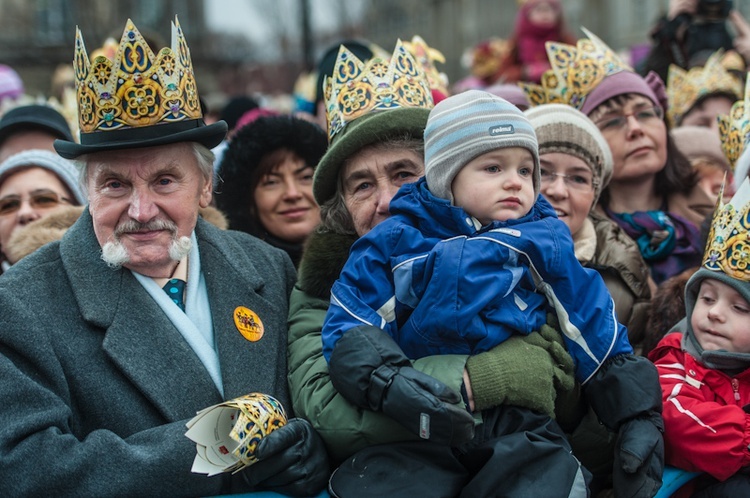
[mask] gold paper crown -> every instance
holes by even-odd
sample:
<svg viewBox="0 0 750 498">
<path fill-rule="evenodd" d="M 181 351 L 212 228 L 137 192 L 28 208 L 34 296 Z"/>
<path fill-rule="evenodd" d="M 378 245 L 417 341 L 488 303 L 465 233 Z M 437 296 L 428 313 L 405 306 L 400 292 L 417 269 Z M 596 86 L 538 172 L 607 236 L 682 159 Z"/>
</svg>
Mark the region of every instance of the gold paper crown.
<svg viewBox="0 0 750 498">
<path fill-rule="evenodd" d="M 162 48 L 156 57 L 132 21 L 129 18 L 113 60 L 101 55 L 89 60 L 80 30 L 76 28 L 76 42 L 74 63 L 79 114 L 80 129 L 82 133 L 103 132 L 197 119 L 202 117 L 189 51 L 179 23 L 176 17 L 172 27 L 172 48 Z"/>
<path fill-rule="evenodd" d="M 750 179 L 745 178 L 736 193 L 728 203 L 723 203 L 723 188 L 719 196 L 708 238 L 706 250 L 704 254 L 703 267 L 713 271 L 720 271 L 738 280 L 750 282 L 750 238 L 748 234 L 750 230 Z"/>
<path fill-rule="evenodd" d="M 721 141 L 722 149 L 729 162 L 732 169 L 743 152 L 750 138 L 750 78 L 746 83 L 744 94 L 744 98 L 735 102 L 732 106 L 728 115 L 722 115 L 718 116 L 719 128 L 719 133 Z"/>
<path fill-rule="evenodd" d="M 427 75 L 399 39 L 389 61 L 377 56 L 365 62 L 361 61 L 342 44 L 338 54 L 332 77 L 326 76 L 324 83 L 329 142 L 350 122 L 370 112 L 409 107 L 430 109 L 434 106 Z"/>
<path fill-rule="evenodd" d="M 627 64 L 599 38 L 585 28 L 581 28 L 588 38 L 579 39 L 575 47 L 564 43 L 547 41 L 545 45 L 551 68 L 543 74 L 540 85 L 525 83 L 519 83 L 532 106 L 548 103 L 564 103 L 580 110 L 588 94 L 599 85 L 605 77 L 624 71 L 634 70 Z"/>
<path fill-rule="evenodd" d="M 705 96 L 718 93 L 731 95 L 734 101 L 742 95 L 742 82 L 725 68 L 723 61 L 726 54 L 721 49 L 710 56 L 703 67 L 694 67 L 687 71 L 675 65 L 670 66 L 668 76 L 667 93 L 669 105 L 667 109 L 667 116 L 672 127 L 678 126 L 682 118 L 695 104 L 698 100 Z"/>
<path fill-rule="evenodd" d="M 445 56 L 438 50 L 428 46 L 424 40 L 419 36 L 415 35 L 410 42 L 402 42 L 406 48 L 414 57 L 421 67 L 428 80 L 430 88 L 439 92 L 445 96 L 449 96 L 447 84 L 447 77 L 444 73 L 440 73 L 435 66 L 435 62 L 445 63 Z"/>
</svg>

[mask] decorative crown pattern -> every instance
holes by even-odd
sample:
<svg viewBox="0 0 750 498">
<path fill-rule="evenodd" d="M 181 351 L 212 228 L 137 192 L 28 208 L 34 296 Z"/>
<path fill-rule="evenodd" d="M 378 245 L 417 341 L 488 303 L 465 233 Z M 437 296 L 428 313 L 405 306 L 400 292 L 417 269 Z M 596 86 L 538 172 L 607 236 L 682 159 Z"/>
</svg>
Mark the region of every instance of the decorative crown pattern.
<svg viewBox="0 0 750 498">
<path fill-rule="evenodd" d="M 519 83 L 532 106 L 548 103 L 563 103 L 580 110 L 587 96 L 606 77 L 622 71 L 632 71 L 634 70 L 600 39 L 585 28 L 581 28 L 588 37 L 577 40 L 576 47 L 564 43 L 548 41 L 545 45 L 551 68 L 543 74 L 540 85 L 525 83 Z"/>
<path fill-rule="evenodd" d="M 744 97 L 733 104 L 728 115 L 721 115 L 717 117 L 719 124 L 719 133 L 721 141 L 722 149 L 729 162 L 732 169 L 743 152 L 747 144 L 750 140 L 750 78 L 745 85 Z"/>
<path fill-rule="evenodd" d="M 329 141 L 352 121 L 370 112 L 411 107 L 430 109 L 434 105 L 427 76 L 420 65 L 399 39 L 390 60 L 376 56 L 364 63 L 342 45 L 339 51 L 332 76 L 324 79 L 326 111 Z"/>
<path fill-rule="evenodd" d="M 746 178 L 730 201 L 726 204 L 722 202 L 723 191 L 720 193 L 708 238 L 706 250 L 704 254 L 703 267 L 713 271 L 720 271 L 732 277 L 750 283 L 750 238 L 747 234 L 750 230 L 750 179 Z"/>
<path fill-rule="evenodd" d="M 668 76 L 667 93 L 669 105 L 667 109 L 667 116 L 672 127 L 677 126 L 686 112 L 701 98 L 707 95 L 718 93 L 732 95 L 733 100 L 740 98 L 742 91 L 742 82 L 725 68 L 724 61 L 727 54 L 722 49 L 710 55 L 703 67 L 694 67 L 687 71 L 675 65 L 670 66 Z"/>
<path fill-rule="evenodd" d="M 172 27 L 172 46 L 163 48 L 155 55 L 132 21 L 128 20 L 113 60 L 101 55 L 89 60 L 81 32 L 77 27 L 74 65 L 80 129 L 82 133 L 103 132 L 128 128 L 135 128 L 202 118 L 202 114 L 189 51 L 179 23 L 176 17 Z"/>
<path fill-rule="evenodd" d="M 420 65 L 428 80 L 430 88 L 439 92 L 446 96 L 450 95 L 447 84 L 447 77 L 444 73 L 440 73 L 435 66 L 436 61 L 445 64 L 445 58 L 443 54 L 435 48 L 429 47 L 423 39 L 419 36 L 415 35 L 410 42 L 402 42 L 406 48 Z"/>
</svg>

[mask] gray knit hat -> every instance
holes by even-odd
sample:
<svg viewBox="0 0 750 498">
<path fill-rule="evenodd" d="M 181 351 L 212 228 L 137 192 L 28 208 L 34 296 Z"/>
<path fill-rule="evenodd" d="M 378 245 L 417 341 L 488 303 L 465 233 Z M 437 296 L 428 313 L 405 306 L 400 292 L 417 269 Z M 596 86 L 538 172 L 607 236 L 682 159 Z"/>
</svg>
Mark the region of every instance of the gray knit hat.
<svg viewBox="0 0 750 498">
<path fill-rule="evenodd" d="M 4 179 L 17 170 L 32 167 L 39 167 L 50 171 L 57 175 L 60 179 L 68 188 L 79 205 L 85 205 L 87 200 L 80 186 L 78 168 L 70 161 L 61 157 L 57 154 L 50 151 L 39 149 L 31 149 L 14 154 L 4 161 L 0 166 L 0 185 Z"/>
<path fill-rule="evenodd" d="M 557 152 L 569 154 L 583 160 L 589 167 L 594 175 L 595 183 L 595 194 L 592 207 L 596 204 L 600 194 L 610 181 L 613 171 L 613 158 L 608 144 L 598 128 L 585 114 L 568 105 L 560 104 L 546 104 L 528 109 L 525 113 L 534 128 L 538 138 L 540 155 Z"/>
<path fill-rule="evenodd" d="M 536 135 L 530 122 L 518 108 L 504 99 L 484 91 L 470 90 L 447 98 L 436 105 L 430 113 L 425 130 L 425 174 L 428 188 L 435 196 L 453 201 L 451 186 L 456 175 L 468 162 L 485 153 L 498 149 L 512 147 L 521 147 L 529 150 L 534 160 L 535 167 L 533 181 L 535 196 L 539 194 L 540 182 L 538 146 Z"/>
</svg>

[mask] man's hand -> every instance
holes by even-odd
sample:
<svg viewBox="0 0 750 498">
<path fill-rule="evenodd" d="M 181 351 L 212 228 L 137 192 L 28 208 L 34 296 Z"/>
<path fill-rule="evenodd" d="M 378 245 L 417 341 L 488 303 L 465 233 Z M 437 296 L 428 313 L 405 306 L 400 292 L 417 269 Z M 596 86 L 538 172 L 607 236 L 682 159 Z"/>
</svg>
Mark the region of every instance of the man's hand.
<svg viewBox="0 0 750 498">
<path fill-rule="evenodd" d="M 259 461 L 244 470 L 243 475 L 251 487 L 271 490 L 294 496 L 313 496 L 323 488 L 328 480 L 329 470 L 327 456 L 323 441 L 307 420 L 296 418 L 288 420 L 286 425 L 272 432 L 260 440 L 255 453 Z"/>
<path fill-rule="evenodd" d="M 411 363 L 391 337 L 380 329 L 370 326 L 360 326 L 347 331 L 336 344 L 331 355 L 329 369 L 333 385 L 340 394 L 355 405 L 375 411 L 381 411 L 421 438 L 437 443 L 455 446 L 470 441 L 474 434 L 474 421 L 472 416 L 464 407 L 460 395 L 438 380 L 413 368 Z"/>
</svg>

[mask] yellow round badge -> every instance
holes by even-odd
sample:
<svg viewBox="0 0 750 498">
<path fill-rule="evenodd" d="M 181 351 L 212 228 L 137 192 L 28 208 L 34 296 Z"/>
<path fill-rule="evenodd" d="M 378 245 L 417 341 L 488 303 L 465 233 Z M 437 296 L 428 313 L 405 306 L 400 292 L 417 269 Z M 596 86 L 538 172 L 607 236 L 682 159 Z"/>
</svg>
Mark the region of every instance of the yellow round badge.
<svg viewBox="0 0 750 498">
<path fill-rule="evenodd" d="M 253 311 L 248 308 L 243 306 L 239 306 L 234 311 L 233 316 L 236 327 L 246 339 L 252 342 L 256 342 L 262 338 L 264 331 L 264 326 L 258 315 Z"/>
</svg>

